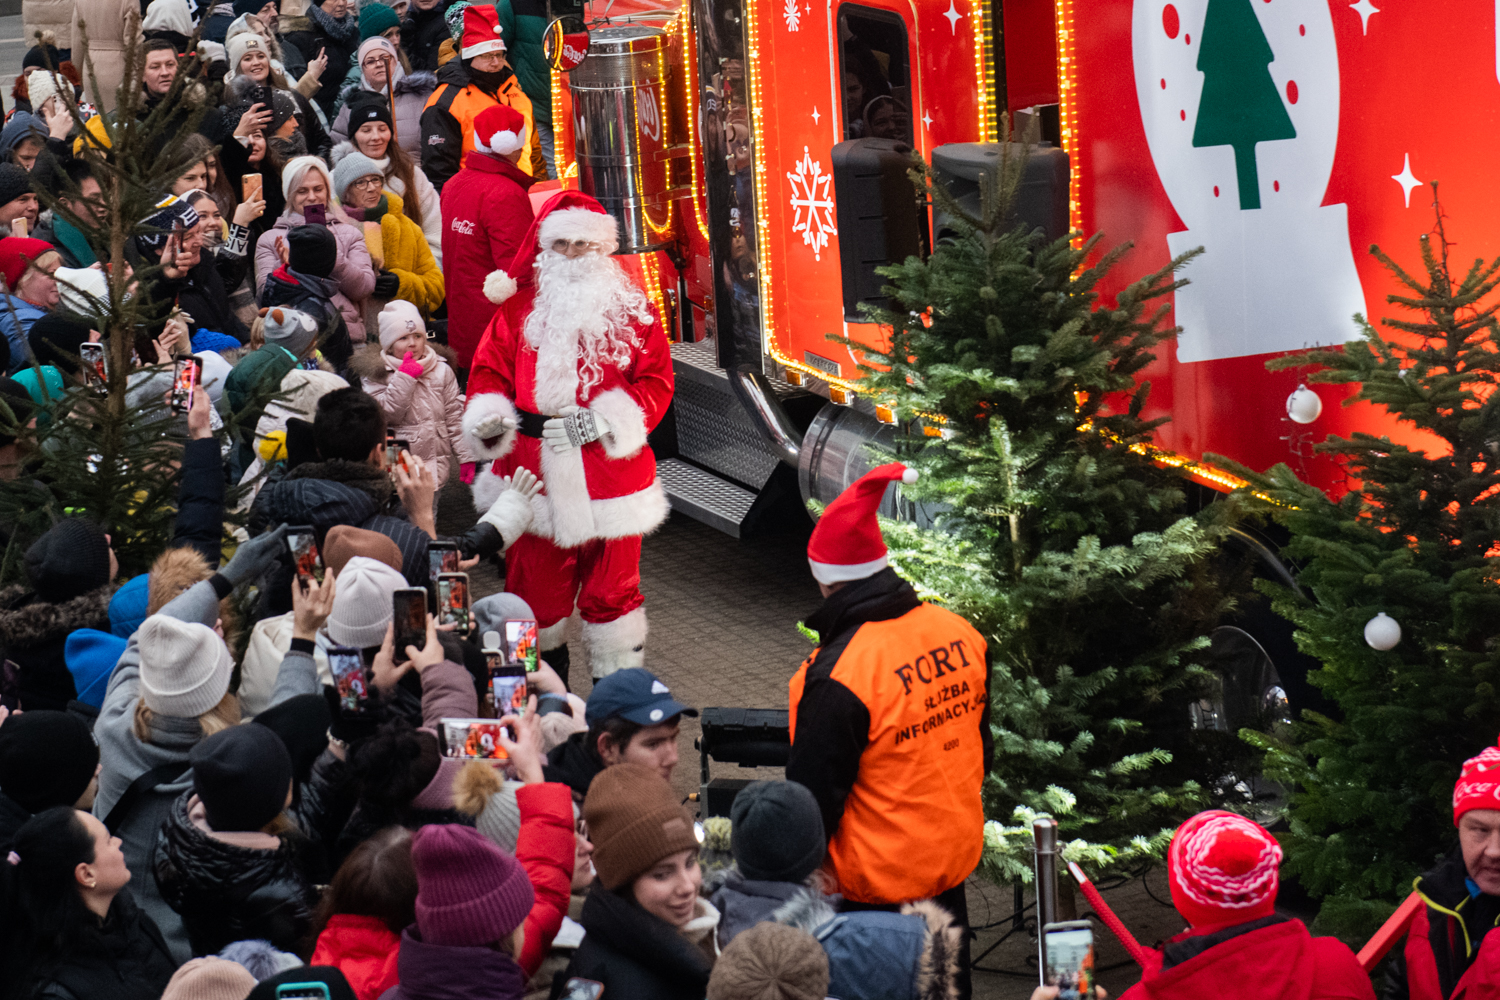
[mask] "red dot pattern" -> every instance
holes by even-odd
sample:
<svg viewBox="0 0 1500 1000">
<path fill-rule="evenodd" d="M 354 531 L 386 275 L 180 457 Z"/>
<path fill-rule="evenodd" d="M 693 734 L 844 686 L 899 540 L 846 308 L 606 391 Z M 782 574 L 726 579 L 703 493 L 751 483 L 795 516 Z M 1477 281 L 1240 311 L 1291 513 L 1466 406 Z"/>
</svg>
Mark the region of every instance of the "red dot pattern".
<svg viewBox="0 0 1500 1000">
<path fill-rule="evenodd" d="M 1180 20 L 1178 12 L 1174 5 L 1169 3 L 1163 8 L 1162 17 L 1163 28 L 1168 38 L 1175 39 L 1180 31 Z"/>
</svg>

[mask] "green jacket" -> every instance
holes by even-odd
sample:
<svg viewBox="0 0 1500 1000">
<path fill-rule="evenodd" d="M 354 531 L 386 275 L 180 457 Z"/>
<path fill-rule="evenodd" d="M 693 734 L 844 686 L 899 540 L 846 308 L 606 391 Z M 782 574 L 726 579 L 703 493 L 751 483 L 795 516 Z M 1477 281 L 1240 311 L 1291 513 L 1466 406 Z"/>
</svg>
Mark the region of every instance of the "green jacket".
<svg viewBox="0 0 1500 1000">
<path fill-rule="evenodd" d="M 534 121 L 544 124 L 551 125 L 551 69 L 544 56 L 543 41 L 548 20 L 545 15 L 545 3 L 534 0 L 501 0 L 494 4 L 507 46 L 506 58 L 514 70 L 523 91 L 532 102 Z M 522 13 L 517 13 L 514 7 L 520 7 Z"/>
<path fill-rule="evenodd" d="M 290 352 L 276 344 L 268 343 L 244 357 L 230 373 L 225 382 L 225 395 L 236 423 L 240 430 L 242 443 L 253 442 L 254 431 L 266 404 L 278 389 L 283 379 L 297 364 L 297 359 Z"/>
</svg>

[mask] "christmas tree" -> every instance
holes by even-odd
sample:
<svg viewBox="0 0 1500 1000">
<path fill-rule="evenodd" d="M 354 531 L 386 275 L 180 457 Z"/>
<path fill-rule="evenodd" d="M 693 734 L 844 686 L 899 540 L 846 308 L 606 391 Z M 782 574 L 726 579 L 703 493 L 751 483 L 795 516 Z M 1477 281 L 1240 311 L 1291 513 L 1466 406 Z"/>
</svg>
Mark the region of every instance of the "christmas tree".
<svg viewBox="0 0 1500 1000">
<path fill-rule="evenodd" d="M 1359 386 L 1350 400 L 1373 403 L 1431 437 L 1421 449 L 1365 433 L 1330 437 L 1316 448 L 1341 460 L 1358 487 L 1336 501 L 1300 480 L 1283 464 L 1260 476 L 1242 468 L 1264 512 L 1292 534 L 1285 553 L 1300 567 L 1298 580 L 1308 597 L 1265 583 L 1276 611 L 1296 625 L 1299 646 L 1323 664 L 1309 678 L 1339 709 L 1337 720 L 1307 712 L 1288 743 L 1248 734 L 1268 751 L 1266 767 L 1294 789 L 1289 802 L 1290 832 L 1282 837 L 1289 871 L 1323 903 L 1323 925 L 1359 941 L 1410 891 L 1412 880 L 1455 844 L 1450 795 L 1462 762 L 1495 742 L 1500 698 L 1500 396 L 1500 335 L 1493 292 L 1500 283 L 1500 259 L 1456 273 L 1440 207 L 1433 232 L 1420 238 L 1420 270 L 1407 270 L 1375 246 L 1370 250 L 1409 292 L 1387 298 L 1407 315 L 1380 321 L 1393 337 L 1358 316 L 1361 338 L 1344 346 L 1275 359 L 1271 368 L 1314 366 L 1307 382 Z M 1391 649 L 1374 648 L 1365 639 L 1366 624 L 1383 612 L 1400 625 L 1400 641 Z"/>
<path fill-rule="evenodd" d="M 992 652 L 991 705 L 997 757 L 985 791 L 989 845 L 983 867 L 999 881 L 1030 880 L 1030 818 L 1043 811 L 1057 818 L 1068 857 L 1086 862 L 1092 874 L 1133 869 L 1161 855 L 1176 823 L 1205 806 L 1242 804 L 1230 775 L 1250 773 L 1249 748 L 1228 733 L 1191 731 L 1187 703 L 1215 684 L 1207 663 L 1208 634 L 1231 604 L 1235 585 L 1214 557 L 1234 515 L 1228 502 L 1189 514 L 1182 473 L 1153 461 L 1150 440 L 1160 421 L 1141 417 L 1150 387 L 1136 376 L 1178 331 L 1164 324 L 1165 297 L 1184 283 L 1173 278 L 1192 253 L 1126 287 L 1112 304 L 1101 303 L 1096 287 L 1129 247 L 1100 254 L 1098 236 L 1074 248 L 1066 238 L 1049 243 L 1006 220 L 1023 163 L 1010 145 L 1002 169 L 984 178 L 981 215 L 967 215 L 924 165 L 914 176 L 958 232 L 929 256 L 884 269 L 895 305 L 870 317 L 890 329 L 889 347 L 854 344 L 872 359 L 866 378 L 913 432 L 897 441 L 898 453 L 923 474 L 907 495 L 942 510 L 933 529 L 893 522 L 886 525 L 893 564 L 924 594 L 969 619 L 986 637 Z"/>
<path fill-rule="evenodd" d="M 1260 27 L 1250 0 L 1208 0 L 1196 68 L 1205 75 L 1192 141 L 1193 147 L 1233 146 L 1240 206 L 1244 210 L 1261 208 L 1255 147 L 1258 142 L 1296 138 L 1296 132 L 1267 67 L 1276 58 Z"/>
<path fill-rule="evenodd" d="M 64 176 L 50 179 L 62 189 L 50 190 L 43 179 L 33 177 L 33 188 L 44 205 L 82 231 L 109 275 L 107 301 L 93 300 L 93 312 L 83 317 L 104 339 L 107 378 L 102 385 L 83 385 L 75 370 L 65 373 L 66 392 L 45 405 L 29 441 L 30 457 L 24 476 L 0 483 L 0 521 L 10 532 L 0 561 L 0 584 L 22 579 L 22 557 L 28 544 L 63 516 L 80 515 L 96 521 L 110 534 L 124 577 L 143 572 L 172 538 L 178 485 L 176 463 L 182 446 L 181 418 L 171 412 L 164 396 L 171 383 L 171 364 L 157 364 L 152 342 L 174 304 L 154 295 L 154 280 L 164 268 L 127 253 L 127 246 L 139 235 L 162 232 L 145 223 L 188 164 L 181 142 L 197 126 L 197 117 L 171 117 L 199 65 L 196 56 L 183 62 L 167 96 L 148 114 L 143 113 L 144 93 L 140 83 L 144 58 L 138 32 L 139 13 L 127 12 L 124 79 L 117 92 L 117 113 L 104 119 L 107 144 L 90 139 L 77 105 L 65 102 L 84 138 L 80 154 L 101 186 L 102 218 L 74 210 L 83 204 L 78 186 Z M 8 409 L 0 412 L 0 426 L 13 422 Z M 84 70 L 93 80 L 92 62 Z"/>
</svg>

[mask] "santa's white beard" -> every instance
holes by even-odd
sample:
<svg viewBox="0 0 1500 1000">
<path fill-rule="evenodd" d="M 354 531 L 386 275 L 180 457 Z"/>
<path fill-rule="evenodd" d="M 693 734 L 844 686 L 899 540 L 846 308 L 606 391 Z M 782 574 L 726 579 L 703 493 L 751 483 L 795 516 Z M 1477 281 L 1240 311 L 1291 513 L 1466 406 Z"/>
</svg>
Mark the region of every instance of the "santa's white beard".
<svg viewBox="0 0 1500 1000">
<path fill-rule="evenodd" d="M 651 322 L 652 316 L 647 298 L 612 257 L 592 252 L 572 259 L 547 249 L 537 257 L 535 277 L 537 292 L 524 328 L 527 341 L 541 353 L 544 344 L 555 346 L 574 345 L 573 355 L 578 361 L 577 373 L 584 396 L 602 381 L 605 366 L 626 368 L 639 345 L 631 324 Z"/>
</svg>

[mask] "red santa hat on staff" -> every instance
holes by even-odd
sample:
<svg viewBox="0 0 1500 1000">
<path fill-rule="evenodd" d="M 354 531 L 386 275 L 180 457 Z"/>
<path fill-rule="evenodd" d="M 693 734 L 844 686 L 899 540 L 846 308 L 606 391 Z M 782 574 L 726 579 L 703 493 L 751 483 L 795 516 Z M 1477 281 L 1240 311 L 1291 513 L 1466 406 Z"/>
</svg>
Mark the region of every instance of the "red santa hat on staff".
<svg viewBox="0 0 1500 1000">
<path fill-rule="evenodd" d="M 533 281 L 534 264 L 539 253 L 559 239 L 574 240 L 582 239 L 598 244 L 604 254 L 612 254 L 618 248 L 618 224 L 593 197 L 578 191 L 560 191 L 546 202 L 538 212 L 508 271 L 498 270 L 492 272 L 485 278 L 484 291 L 487 298 L 498 306 Z"/>
<path fill-rule="evenodd" d="M 498 11 L 493 5 L 474 4 L 463 10 L 463 29 L 460 41 L 460 58 L 467 60 L 488 52 L 505 52 L 507 47 L 504 41 Z"/>
<path fill-rule="evenodd" d="M 493 105 L 481 112 L 474 120 L 474 146 L 477 151 L 499 157 L 507 156 L 523 149 L 526 144 L 527 130 L 524 116 L 518 111 L 506 105 Z"/>
<path fill-rule="evenodd" d="M 821 584 L 828 585 L 866 578 L 888 566 L 887 550 L 875 515 L 891 482 L 915 483 L 919 472 L 900 463 L 891 463 L 871 470 L 844 490 L 826 509 L 813 530 L 808 546 L 808 558 L 813 576 Z"/>
</svg>

